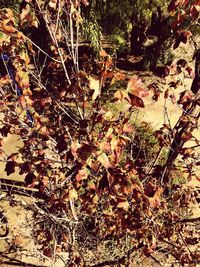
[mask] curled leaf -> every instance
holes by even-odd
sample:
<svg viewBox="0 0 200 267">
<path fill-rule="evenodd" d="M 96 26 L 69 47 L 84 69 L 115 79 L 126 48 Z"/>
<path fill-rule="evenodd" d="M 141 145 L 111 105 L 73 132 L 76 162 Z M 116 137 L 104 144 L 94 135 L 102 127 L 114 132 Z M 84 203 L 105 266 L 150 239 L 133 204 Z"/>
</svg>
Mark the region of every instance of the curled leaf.
<svg viewBox="0 0 200 267">
<path fill-rule="evenodd" d="M 160 187 L 158 187 L 153 197 L 149 197 L 149 203 L 152 208 L 155 208 L 160 207 L 161 203 L 161 196 L 163 192 L 163 189 Z"/>
<path fill-rule="evenodd" d="M 139 97 L 133 94 L 129 93 L 128 92 L 129 99 L 130 97 L 130 102 L 132 106 L 143 108 L 145 107 L 143 100 Z"/>
<path fill-rule="evenodd" d="M 112 167 L 112 164 L 111 164 L 109 159 L 107 155 L 105 153 L 101 153 L 98 157 L 97 160 L 107 169 Z"/>
<path fill-rule="evenodd" d="M 96 100 L 99 95 L 100 97 L 101 91 L 101 83 L 98 77 L 94 76 L 89 76 L 89 88 L 92 90 L 94 90 L 92 97 L 93 102 L 94 101 Z"/>
<path fill-rule="evenodd" d="M 133 76 L 135 77 L 132 77 L 129 81 L 127 85 L 127 91 L 131 94 L 141 98 L 141 97 L 145 97 L 149 95 L 148 90 L 144 88 L 143 88 L 142 84 L 141 79 L 140 80 L 137 76 Z"/>
</svg>

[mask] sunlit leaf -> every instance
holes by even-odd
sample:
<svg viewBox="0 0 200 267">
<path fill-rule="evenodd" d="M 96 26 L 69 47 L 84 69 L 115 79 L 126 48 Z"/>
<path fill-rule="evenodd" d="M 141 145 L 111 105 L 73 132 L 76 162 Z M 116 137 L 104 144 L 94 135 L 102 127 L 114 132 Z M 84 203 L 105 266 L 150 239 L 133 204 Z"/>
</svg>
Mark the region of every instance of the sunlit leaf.
<svg viewBox="0 0 200 267">
<path fill-rule="evenodd" d="M 123 99 L 129 100 L 129 97 L 127 93 L 123 90 L 117 90 L 114 95 L 113 101 L 118 101 L 118 100 L 122 102 Z"/>
<path fill-rule="evenodd" d="M 140 79 L 136 76 L 132 77 L 128 82 L 127 86 L 127 90 L 131 95 L 135 95 L 135 96 L 139 97 L 139 98 L 148 96 L 149 94 L 147 89 L 143 88 L 142 84 L 141 79 Z"/>
<path fill-rule="evenodd" d="M 18 69 L 16 73 L 15 80 L 16 78 L 16 80 L 20 86 L 20 87 L 24 89 L 29 87 L 30 85 L 29 80 L 29 76 L 27 72 L 21 69 Z"/>
<path fill-rule="evenodd" d="M 113 136 L 112 140 L 111 141 L 111 147 L 112 151 L 114 151 L 118 145 L 119 143 L 119 138 L 117 136 Z"/>
<path fill-rule="evenodd" d="M 158 187 L 153 197 L 150 197 L 149 200 L 150 205 L 152 208 L 156 208 L 160 207 L 161 203 L 161 196 L 163 192 L 163 188 L 159 187 Z"/>
<path fill-rule="evenodd" d="M 96 193 L 92 199 L 92 203 L 94 204 L 97 204 L 99 199 L 98 195 Z"/>
<path fill-rule="evenodd" d="M 73 188 L 69 190 L 69 199 L 72 200 L 77 200 L 78 199 L 78 195 L 77 191 Z"/>
<path fill-rule="evenodd" d="M 108 55 L 108 54 L 105 50 L 101 50 L 99 53 L 100 57 L 107 57 Z"/>
<path fill-rule="evenodd" d="M 129 201 L 121 201 L 123 202 L 119 202 L 117 205 L 117 208 L 123 209 L 124 211 L 128 211 L 130 207 L 129 203 L 127 202 Z"/>
<path fill-rule="evenodd" d="M 51 9 L 56 9 L 57 5 L 57 0 L 50 0 L 48 6 L 49 4 L 49 7 L 53 8 Z"/>
<path fill-rule="evenodd" d="M 101 153 L 98 157 L 97 159 L 107 170 L 107 168 L 111 168 L 112 166 L 112 164 L 111 164 L 109 159 L 107 155 L 105 153 Z"/>
<path fill-rule="evenodd" d="M 10 18 L 6 19 L 2 20 L 4 21 L 0 21 L 0 30 L 6 33 L 12 33 L 16 32 L 16 29 L 13 25 L 13 23 Z"/>
<path fill-rule="evenodd" d="M 94 90 L 92 97 L 93 102 L 94 101 L 96 100 L 99 95 L 100 97 L 101 91 L 101 87 L 100 85 L 101 83 L 98 77 L 94 76 L 89 76 L 89 88 L 92 90 Z"/>
</svg>

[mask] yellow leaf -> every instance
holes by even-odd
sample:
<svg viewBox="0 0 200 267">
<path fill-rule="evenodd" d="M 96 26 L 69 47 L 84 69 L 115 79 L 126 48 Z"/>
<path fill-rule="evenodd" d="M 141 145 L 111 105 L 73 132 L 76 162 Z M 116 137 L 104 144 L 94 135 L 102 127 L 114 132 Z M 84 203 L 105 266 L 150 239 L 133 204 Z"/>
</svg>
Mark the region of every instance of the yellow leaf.
<svg viewBox="0 0 200 267">
<path fill-rule="evenodd" d="M 20 59 L 22 59 L 26 64 L 27 66 L 30 62 L 30 59 L 27 53 L 25 53 L 27 52 L 23 50 L 19 53 Z"/>
<path fill-rule="evenodd" d="M 114 99 L 116 99 L 120 101 L 122 101 L 124 99 L 129 99 L 128 94 L 123 90 L 119 90 L 117 91 L 116 91 L 114 95 Z"/>
<path fill-rule="evenodd" d="M 22 11 L 20 15 L 20 17 L 21 21 L 25 19 L 26 19 L 27 15 L 30 13 L 31 9 L 30 10 L 30 5 L 26 5 L 26 7 L 22 9 Z"/>
<path fill-rule="evenodd" d="M 6 34 L 2 32 L 0 32 L 0 46 L 3 46 L 3 44 L 9 44 L 10 42 L 10 37 Z"/>
<path fill-rule="evenodd" d="M 124 202 L 119 202 L 117 206 L 117 208 L 120 208 L 126 211 L 128 211 L 129 207 L 130 207 L 128 201 L 122 201 Z"/>
<path fill-rule="evenodd" d="M 34 26 L 32 27 L 38 28 L 39 24 L 38 26 L 38 21 L 37 20 L 33 20 L 33 23 L 32 21 L 31 26 Z"/>
<path fill-rule="evenodd" d="M 119 143 L 119 138 L 115 136 L 114 136 L 111 141 L 111 147 L 112 151 L 114 151 L 118 145 Z"/>
<path fill-rule="evenodd" d="M 104 115 L 104 119 L 108 121 L 112 121 L 112 120 L 114 117 L 114 115 L 112 111 L 107 111 Z"/>
<path fill-rule="evenodd" d="M 102 153 L 98 156 L 97 160 L 106 168 L 108 168 L 112 167 L 112 165 L 109 160 L 108 156 L 104 153 Z"/>
<path fill-rule="evenodd" d="M 93 204 L 97 204 L 98 203 L 98 199 L 99 199 L 98 195 L 96 194 L 92 199 Z"/>
<path fill-rule="evenodd" d="M 74 189 L 69 190 L 69 199 L 72 200 L 77 200 L 78 199 L 78 195 L 77 191 L 73 188 Z"/>
<path fill-rule="evenodd" d="M 49 131 L 47 127 L 45 126 L 44 126 L 39 129 L 39 133 L 46 136 L 49 135 Z"/>
<path fill-rule="evenodd" d="M 15 27 L 9 24 L 11 21 L 10 19 L 6 19 L 2 21 L 1 20 L 0 26 L 0 30 L 2 30 L 4 32 L 8 33 L 12 33 L 16 32 L 16 31 Z"/>
<path fill-rule="evenodd" d="M 57 0 L 51 0 L 49 1 L 49 5 L 52 9 L 56 9 L 57 4 Z"/>
</svg>

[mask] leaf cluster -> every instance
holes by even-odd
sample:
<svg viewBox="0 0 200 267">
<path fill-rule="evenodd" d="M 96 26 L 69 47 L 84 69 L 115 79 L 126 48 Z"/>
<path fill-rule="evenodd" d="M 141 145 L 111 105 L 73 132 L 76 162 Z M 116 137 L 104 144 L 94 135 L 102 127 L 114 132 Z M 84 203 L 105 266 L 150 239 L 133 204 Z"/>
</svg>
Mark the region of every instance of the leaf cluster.
<svg viewBox="0 0 200 267">
<path fill-rule="evenodd" d="M 146 168 L 153 153 L 147 149 L 157 144 L 141 126 L 139 134 L 138 126 L 133 123 L 132 116 L 139 109 L 144 108 L 143 98 L 148 95 L 148 91 L 137 76 L 129 78 L 115 69 L 111 56 L 102 49 L 99 54 L 99 59 L 92 64 L 86 55 L 82 55 L 82 65 L 78 54 L 79 42 L 79 29 L 82 24 L 81 5 L 87 6 L 87 1 L 50 1 L 46 4 L 27 2 L 17 21 L 11 9 L 0 10 L 0 49 L 2 63 L 6 69 L 0 80 L 0 104 L 3 115 L 0 132 L 3 140 L 9 134 L 16 134 L 24 142 L 18 152 L 10 155 L 1 154 L 7 162 L 5 169 L 8 175 L 17 171 L 24 175 L 24 185 L 37 191 L 37 197 L 42 201 L 30 207 L 33 211 L 36 220 L 35 231 L 35 238 L 40 245 L 43 254 L 52 260 L 56 253 L 69 251 L 68 266 L 84 266 L 86 260 L 77 248 L 81 241 L 81 236 L 90 235 L 99 242 L 114 239 L 122 239 L 127 235 L 131 241 L 133 250 L 141 250 L 148 257 L 165 241 L 170 242 L 175 240 L 176 246 L 167 249 L 181 262 L 191 262 L 198 257 L 197 253 L 186 254 L 188 244 L 192 238 L 189 231 L 181 222 L 187 214 L 191 201 L 196 202 L 196 195 L 187 191 L 184 187 L 162 183 L 162 166 L 158 166 L 153 173 L 147 173 Z M 34 42 L 32 34 L 28 37 L 23 31 L 24 28 L 37 29 L 44 26 L 48 36 L 44 49 Z M 181 241 L 179 232 L 188 234 L 188 243 Z M 189 96 L 181 96 L 183 103 L 188 104 Z M 126 86 L 117 88 L 121 79 Z M 113 87 L 117 89 L 111 95 L 107 94 Z M 140 141 L 142 153 L 137 148 Z M 165 138 L 161 132 L 160 139 Z"/>
</svg>

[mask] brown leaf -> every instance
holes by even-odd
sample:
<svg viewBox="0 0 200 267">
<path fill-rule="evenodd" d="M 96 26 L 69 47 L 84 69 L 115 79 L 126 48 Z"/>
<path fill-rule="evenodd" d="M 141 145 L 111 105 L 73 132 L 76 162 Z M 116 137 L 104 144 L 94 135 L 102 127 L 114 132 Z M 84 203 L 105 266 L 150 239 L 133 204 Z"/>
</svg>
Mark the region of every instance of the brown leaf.
<svg viewBox="0 0 200 267">
<path fill-rule="evenodd" d="M 132 106 L 143 108 L 145 107 L 143 100 L 139 97 L 133 94 L 129 93 L 128 94 L 128 95 L 131 101 L 130 102 Z"/>
<path fill-rule="evenodd" d="M 181 92 L 179 100 L 178 99 L 178 104 L 183 104 L 187 103 L 191 101 L 193 97 L 192 94 L 192 92 L 188 91 L 183 91 L 185 92 Z"/>
<path fill-rule="evenodd" d="M 102 57 L 107 57 L 108 55 L 108 53 L 104 50 L 103 49 L 99 52 L 99 56 Z"/>
<path fill-rule="evenodd" d="M 158 187 L 153 197 L 149 197 L 149 201 L 150 205 L 152 208 L 156 208 L 160 207 L 161 203 L 161 196 L 163 192 L 163 189 L 160 187 Z"/>
<path fill-rule="evenodd" d="M 189 141 L 193 136 L 191 132 L 183 132 L 183 134 L 181 136 L 181 140 L 185 142 Z"/>
<path fill-rule="evenodd" d="M 26 107 L 26 101 L 24 96 L 19 96 L 18 100 L 23 109 L 27 108 Z"/>
<path fill-rule="evenodd" d="M 149 95 L 148 90 L 142 87 L 141 78 L 140 80 L 137 76 L 133 76 L 135 77 L 132 77 L 129 81 L 127 85 L 127 91 L 131 94 L 136 96 L 140 98 L 143 97 L 145 97 Z"/>
</svg>

